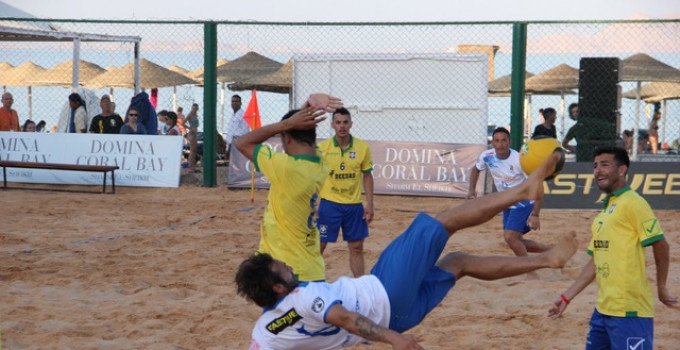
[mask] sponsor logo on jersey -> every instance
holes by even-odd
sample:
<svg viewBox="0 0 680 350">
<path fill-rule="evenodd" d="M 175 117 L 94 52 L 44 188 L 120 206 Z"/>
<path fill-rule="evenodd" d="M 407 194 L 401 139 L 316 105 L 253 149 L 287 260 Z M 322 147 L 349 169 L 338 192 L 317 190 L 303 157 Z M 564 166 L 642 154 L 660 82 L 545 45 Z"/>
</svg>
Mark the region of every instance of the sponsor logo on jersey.
<svg viewBox="0 0 680 350">
<path fill-rule="evenodd" d="M 316 297 L 312 305 L 312 311 L 316 313 L 323 311 L 325 304 L 324 300 L 320 297 Z"/>
<path fill-rule="evenodd" d="M 356 153 L 355 151 L 351 151 L 349 154 L 349 158 L 351 159 L 355 159 L 356 157 Z"/>
<path fill-rule="evenodd" d="M 273 321 L 266 325 L 267 330 L 275 335 L 277 335 L 288 327 L 291 326 L 303 318 L 298 313 L 293 307 L 283 315 L 273 320 Z"/>
</svg>

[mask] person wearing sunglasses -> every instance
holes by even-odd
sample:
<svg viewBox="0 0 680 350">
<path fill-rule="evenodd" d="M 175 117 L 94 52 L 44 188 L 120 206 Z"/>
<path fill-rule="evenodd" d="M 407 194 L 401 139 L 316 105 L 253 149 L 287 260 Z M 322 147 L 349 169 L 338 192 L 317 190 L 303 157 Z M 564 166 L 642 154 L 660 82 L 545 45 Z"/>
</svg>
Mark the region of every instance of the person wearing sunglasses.
<svg viewBox="0 0 680 350">
<path fill-rule="evenodd" d="M 120 134 L 147 134 L 145 127 L 139 121 L 139 113 L 135 108 L 130 108 L 127 115 L 126 122 L 121 129 Z"/>
</svg>

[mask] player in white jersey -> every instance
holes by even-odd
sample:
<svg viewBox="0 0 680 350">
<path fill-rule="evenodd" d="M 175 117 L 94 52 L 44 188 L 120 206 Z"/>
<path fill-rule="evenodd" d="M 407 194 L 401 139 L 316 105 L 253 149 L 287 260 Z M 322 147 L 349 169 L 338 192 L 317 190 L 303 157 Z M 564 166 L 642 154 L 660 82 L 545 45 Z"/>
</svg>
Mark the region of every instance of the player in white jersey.
<svg viewBox="0 0 680 350">
<path fill-rule="evenodd" d="M 561 243 L 546 252 L 528 257 L 514 257 L 474 256 L 459 252 L 450 253 L 439 258 L 450 236 L 459 229 L 474 226 L 487 221 L 512 204 L 521 200 L 538 199 L 543 196 L 543 179 L 552 173 L 559 156 L 550 158 L 522 184 L 506 191 L 492 194 L 443 211 L 434 218 L 421 212 L 408 228 L 383 251 L 369 275 L 356 278 L 343 277 L 335 282 L 297 282 L 289 266 L 265 253 L 255 254 L 242 262 L 235 278 L 238 293 L 264 309 L 252 332 L 250 350 L 308 349 L 313 350 L 334 349 L 368 341 L 388 342 L 396 349 L 422 349 L 416 337 L 402 333 L 418 325 L 431 310 L 439 304 L 457 281 L 466 275 L 488 281 L 522 274 L 541 268 L 560 268 L 575 253 L 578 244 L 573 233 L 563 239 Z"/>
<path fill-rule="evenodd" d="M 476 187 L 480 171 L 487 170 L 493 178 L 496 189 L 500 192 L 513 188 L 523 183 L 527 178 L 520 165 L 519 153 L 510 148 L 510 135 L 507 129 L 500 127 L 493 131 L 492 148 L 481 153 L 475 165 L 470 172 L 470 185 L 467 199 L 477 198 Z M 534 201 L 520 201 L 509 206 L 503 212 L 503 233 L 505 241 L 517 256 L 525 256 L 530 252 L 544 252 L 550 247 L 532 240 L 525 239 L 523 235 L 532 230 L 540 230 L 540 224 L 539 217 L 541 204 L 541 199 Z"/>
</svg>

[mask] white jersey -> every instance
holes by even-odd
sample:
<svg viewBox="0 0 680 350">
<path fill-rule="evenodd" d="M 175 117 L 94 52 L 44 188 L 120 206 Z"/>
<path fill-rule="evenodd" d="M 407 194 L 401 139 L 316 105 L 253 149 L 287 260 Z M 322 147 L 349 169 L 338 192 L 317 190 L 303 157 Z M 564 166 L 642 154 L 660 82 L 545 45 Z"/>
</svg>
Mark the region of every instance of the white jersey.
<svg viewBox="0 0 680 350">
<path fill-rule="evenodd" d="M 507 159 L 501 159 L 497 157 L 495 149 L 490 149 L 481 153 L 476 163 L 476 168 L 480 171 L 487 169 L 492 176 L 495 185 L 498 191 L 501 192 L 519 185 L 523 183 L 527 177 L 521 168 L 519 158 L 519 153 L 511 148 L 510 153 Z"/>
<path fill-rule="evenodd" d="M 358 278 L 342 277 L 334 283 L 320 282 L 304 282 L 288 295 L 282 299 L 271 309 L 266 309 L 260 317 L 253 329 L 250 350 L 283 350 L 287 349 L 308 350 L 338 349 L 367 341 L 362 338 L 352 334 L 341 328 L 325 322 L 326 314 L 333 305 L 340 303 L 348 310 L 361 314 L 381 326 L 388 327 L 390 316 L 390 307 L 387 293 L 378 278 L 372 275 L 366 275 Z"/>
</svg>

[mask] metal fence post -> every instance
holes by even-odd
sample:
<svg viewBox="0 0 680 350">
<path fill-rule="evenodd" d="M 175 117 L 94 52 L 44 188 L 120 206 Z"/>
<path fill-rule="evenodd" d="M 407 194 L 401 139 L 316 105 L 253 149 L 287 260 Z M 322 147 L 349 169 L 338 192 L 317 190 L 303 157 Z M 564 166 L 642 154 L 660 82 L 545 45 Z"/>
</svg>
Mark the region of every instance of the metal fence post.
<svg viewBox="0 0 680 350">
<path fill-rule="evenodd" d="M 204 101 L 203 105 L 204 111 L 204 131 L 203 154 L 202 160 L 203 164 L 204 179 L 203 184 L 204 187 L 214 187 L 217 185 L 216 176 L 216 138 L 217 134 L 216 121 L 216 72 L 217 50 L 217 24 L 214 22 L 206 22 L 204 25 Z"/>
<path fill-rule="evenodd" d="M 518 22 L 513 24 L 512 64 L 511 105 L 511 147 L 516 150 L 519 150 L 523 143 L 524 137 L 524 122 L 523 118 L 524 114 L 525 84 L 526 64 L 527 22 Z"/>
</svg>

